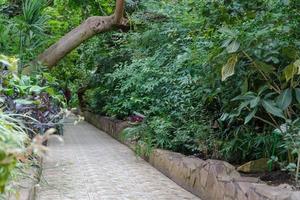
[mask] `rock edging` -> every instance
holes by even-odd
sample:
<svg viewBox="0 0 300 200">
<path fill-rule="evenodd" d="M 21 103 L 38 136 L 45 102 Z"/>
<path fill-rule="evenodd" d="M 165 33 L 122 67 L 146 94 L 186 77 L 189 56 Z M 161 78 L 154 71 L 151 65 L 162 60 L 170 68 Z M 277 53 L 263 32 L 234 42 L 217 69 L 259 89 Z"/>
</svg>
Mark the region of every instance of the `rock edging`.
<svg viewBox="0 0 300 200">
<path fill-rule="evenodd" d="M 8 200 L 34 200 L 35 198 L 36 188 L 39 181 L 41 168 L 38 166 L 33 166 L 28 169 L 25 170 L 26 175 L 18 180 L 18 182 L 14 181 L 10 183 L 14 191 L 10 193 L 4 194 L 1 197 Z"/>
<path fill-rule="evenodd" d="M 243 177 L 236 171 L 234 166 L 224 161 L 214 160 L 207 160 L 205 161 L 198 158 L 185 156 L 179 153 L 159 149 L 155 149 L 147 160 L 152 165 L 179 185 L 196 195 L 205 200 L 300 200 L 300 192 L 278 186 L 276 187 L 267 185 L 255 178 L 247 177 Z M 86 121 L 107 133 L 124 144 L 128 145 L 128 143 L 121 140 L 121 131 L 130 126 L 127 121 L 114 120 L 108 117 L 104 117 L 85 111 L 83 114 Z"/>
</svg>

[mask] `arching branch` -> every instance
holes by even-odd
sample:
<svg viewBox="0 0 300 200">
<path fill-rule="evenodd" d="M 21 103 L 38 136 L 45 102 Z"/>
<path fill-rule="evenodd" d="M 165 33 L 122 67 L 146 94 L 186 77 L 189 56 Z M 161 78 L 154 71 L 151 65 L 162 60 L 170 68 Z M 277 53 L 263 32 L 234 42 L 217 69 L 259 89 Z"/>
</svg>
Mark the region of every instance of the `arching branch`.
<svg viewBox="0 0 300 200">
<path fill-rule="evenodd" d="M 115 27 L 122 26 L 127 23 L 127 20 L 123 18 L 125 0 L 116 0 L 116 6 L 114 14 L 110 16 L 95 16 L 91 17 L 86 20 L 80 25 L 68 33 L 64 36 L 57 42 L 51 46 L 38 56 L 34 63 L 40 63 L 50 68 L 54 67 L 58 62 L 68 54 L 82 43 L 94 36 L 94 35 L 105 32 L 110 31 Z"/>
</svg>

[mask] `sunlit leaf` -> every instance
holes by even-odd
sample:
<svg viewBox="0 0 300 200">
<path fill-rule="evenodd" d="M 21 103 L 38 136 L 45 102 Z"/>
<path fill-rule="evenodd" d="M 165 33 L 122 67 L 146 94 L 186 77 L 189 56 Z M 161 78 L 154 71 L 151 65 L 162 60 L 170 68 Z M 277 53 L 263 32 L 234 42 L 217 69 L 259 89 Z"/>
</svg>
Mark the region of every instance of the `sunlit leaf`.
<svg viewBox="0 0 300 200">
<path fill-rule="evenodd" d="M 230 53 L 234 53 L 238 51 L 240 47 L 240 43 L 235 40 L 231 42 L 226 48 L 227 52 Z"/>
<path fill-rule="evenodd" d="M 297 60 L 293 63 L 295 64 L 293 64 L 297 71 L 297 74 L 300 75 L 300 59 Z"/>
<path fill-rule="evenodd" d="M 223 66 L 222 71 L 222 81 L 224 81 L 231 76 L 234 75 L 235 71 L 235 67 L 237 62 L 238 62 L 238 56 L 239 55 L 235 54 L 233 55 L 228 59 L 227 63 Z"/>
<path fill-rule="evenodd" d="M 286 81 L 288 81 L 292 79 L 297 72 L 297 71 L 293 64 L 291 64 L 287 66 L 283 71 L 283 72 L 285 76 Z"/>
<path fill-rule="evenodd" d="M 300 75 L 300 59 L 296 60 L 293 64 L 288 65 L 283 71 L 284 75 L 285 75 L 286 81 L 288 81 L 292 79 L 293 79 L 293 78 L 296 74 Z"/>
</svg>

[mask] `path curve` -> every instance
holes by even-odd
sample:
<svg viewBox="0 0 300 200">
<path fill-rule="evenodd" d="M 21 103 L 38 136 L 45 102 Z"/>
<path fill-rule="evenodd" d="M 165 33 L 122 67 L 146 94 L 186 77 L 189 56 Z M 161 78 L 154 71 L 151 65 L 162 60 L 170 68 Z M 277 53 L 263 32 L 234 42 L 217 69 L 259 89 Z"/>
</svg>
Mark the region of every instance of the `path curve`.
<svg viewBox="0 0 300 200">
<path fill-rule="evenodd" d="M 64 145 L 53 139 L 49 141 L 50 155 L 44 162 L 44 167 L 40 185 L 37 194 L 37 200 L 136 200 L 200 200 L 198 198 L 180 187 L 143 160 L 135 156 L 129 148 L 115 140 L 105 133 L 85 122 L 82 122 L 75 126 L 71 123 L 65 124 L 64 141 Z"/>
</svg>

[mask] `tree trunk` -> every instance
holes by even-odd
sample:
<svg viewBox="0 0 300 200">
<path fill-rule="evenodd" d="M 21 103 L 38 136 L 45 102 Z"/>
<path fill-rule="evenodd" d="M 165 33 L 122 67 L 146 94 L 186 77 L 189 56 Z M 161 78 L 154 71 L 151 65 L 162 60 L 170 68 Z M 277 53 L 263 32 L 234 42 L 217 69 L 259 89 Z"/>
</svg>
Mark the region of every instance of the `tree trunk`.
<svg viewBox="0 0 300 200">
<path fill-rule="evenodd" d="M 80 25 L 68 33 L 57 42 L 51 46 L 38 56 L 36 60 L 32 63 L 39 63 L 46 66 L 50 68 L 54 67 L 58 62 L 68 54 L 82 43 L 97 34 L 109 31 L 113 29 L 114 27 L 127 25 L 127 20 L 123 18 L 124 6 L 124 0 L 116 0 L 116 6 L 115 13 L 110 16 L 94 16 L 89 18 Z"/>
</svg>

